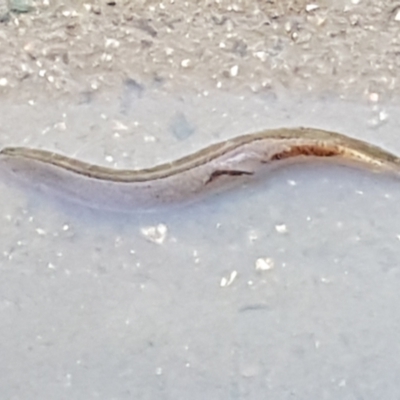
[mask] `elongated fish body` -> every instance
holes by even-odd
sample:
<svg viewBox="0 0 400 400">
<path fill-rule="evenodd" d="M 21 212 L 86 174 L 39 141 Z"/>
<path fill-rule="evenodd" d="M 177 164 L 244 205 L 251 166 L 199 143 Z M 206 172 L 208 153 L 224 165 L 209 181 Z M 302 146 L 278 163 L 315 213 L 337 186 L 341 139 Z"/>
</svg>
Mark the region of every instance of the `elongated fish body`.
<svg viewBox="0 0 400 400">
<path fill-rule="evenodd" d="M 263 177 L 266 171 L 277 166 L 317 158 L 367 168 L 374 171 L 400 172 L 400 158 L 374 145 L 337 133 L 311 128 L 284 128 L 245 135 L 214 144 L 190 155 L 177 160 L 146 169 L 134 170 L 122 170 L 98 166 L 52 152 L 24 147 L 7 147 L 0 151 L 0 164 L 20 180 L 54 193 L 66 199 L 97 208 L 110 209 L 116 211 L 134 211 L 140 209 L 153 209 L 165 204 L 188 202 L 201 198 L 207 194 Z"/>
</svg>

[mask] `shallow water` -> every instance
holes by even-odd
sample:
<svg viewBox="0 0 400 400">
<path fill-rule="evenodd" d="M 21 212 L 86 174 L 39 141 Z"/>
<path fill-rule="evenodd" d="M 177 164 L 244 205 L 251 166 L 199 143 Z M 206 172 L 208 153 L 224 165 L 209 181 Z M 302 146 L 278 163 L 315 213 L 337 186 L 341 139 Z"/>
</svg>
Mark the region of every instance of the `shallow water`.
<svg viewBox="0 0 400 400">
<path fill-rule="evenodd" d="M 120 214 L 88 209 L 5 180 L 0 182 L 1 228 L 0 337 L 2 360 L 0 382 L 4 398 L 73 398 L 128 399 L 132 398 L 255 399 L 266 395 L 274 399 L 297 398 L 392 398 L 398 391 L 396 377 L 400 371 L 396 344 L 400 315 L 397 305 L 400 299 L 399 251 L 400 225 L 399 219 L 400 185 L 395 178 L 333 165 L 311 163 L 279 169 L 264 181 L 193 204 L 147 213 Z M 190 93 L 171 94 L 157 88 L 140 90 L 129 84 L 115 93 L 94 97 L 89 101 L 19 104 L 10 101 L 2 103 L 1 145 L 25 145 L 53 149 L 93 162 L 120 167 L 140 167 L 171 160 L 216 141 L 261 129 L 285 126 L 310 126 L 337 131 L 372 142 L 400 155 L 399 122 L 396 104 L 353 103 L 332 97 L 211 93 L 201 97 Z"/>
</svg>

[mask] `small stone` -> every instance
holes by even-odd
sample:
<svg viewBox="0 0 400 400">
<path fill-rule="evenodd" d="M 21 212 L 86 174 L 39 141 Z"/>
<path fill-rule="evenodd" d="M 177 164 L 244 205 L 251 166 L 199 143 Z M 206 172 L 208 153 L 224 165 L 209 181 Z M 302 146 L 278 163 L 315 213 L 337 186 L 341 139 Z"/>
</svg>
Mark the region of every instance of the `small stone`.
<svg viewBox="0 0 400 400">
<path fill-rule="evenodd" d="M 380 111 L 378 116 L 380 121 L 382 122 L 387 120 L 388 118 L 388 113 L 386 111 L 382 110 L 383 111 Z"/>
<path fill-rule="evenodd" d="M 320 7 L 316 4 L 310 4 L 306 5 L 306 10 L 307 12 L 311 12 L 316 10 Z"/>
<path fill-rule="evenodd" d="M 378 102 L 379 100 L 379 94 L 374 92 L 370 93 L 369 92 L 368 97 L 369 101 L 374 102 Z"/>
<path fill-rule="evenodd" d="M 274 263 L 272 259 L 270 258 L 259 258 L 256 260 L 256 264 L 255 269 L 258 271 L 263 271 L 270 270 L 274 268 Z"/>
<path fill-rule="evenodd" d="M 118 48 L 120 46 L 120 42 L 118 40 L 111 38 L 106 38 L 105 43 L 105 47 L 108 48 Z"/>
<path fill-rule="evenodd" d="M 238 275 L 237 271 L 233 270 L 235 271 L 232 271 L 229 277 L 229 278 L 224 277 L 221 279 L 220 286 L 222 287 L 226 287 L 231 285 Z"/>
<path fill-rule="evenodd" d="M 258 51 L 254 53 L 254 56 L 258 58 L 263 62 L 267 61 L 268 55 L 265 51 Z"/>
<path fill-rule="evenodd" d="M 115 120 L 114 119 L 113 124 L 114 124 L 113 129 L 119 131 L 124 130 L 122 131 L 128 130 L 128 126 L 124 124 L 121 121 Z"/>
<path fill-rule="evenodd" d="M 181 61 L 181 66 L 184 68 L 188 68 L 191 64 L 191 60 L 189 59 L 185 59 Z"/>
<path fill-rule="evenodd" d="M 159 224 L 156 226 L 145 227 L 141 229 L 142 234 L 150 241 L 158 244 L 162 244 L 164 241 L 167 235 L 167 226 L 163 224 Z"/>
<path fill-rule="evenodd" d="M 9 0 L 10 10 L 16 12 L 21 13 L 25 13 L 33 10 L 33 4 L 32 0 Z"/>
<path fill-rule="evenodd" d="M 230 68 L 230 76 L 233 77 L 237 76 L 238 74 L 239 69 L 238 65 L 236 65 Z"/>
<path fill-rule="evenodd" d="M 282 225 L 276 225 L 275 228 L 277 232 L 283 234 L 288 232 L 287 227 L 285 224 L 280 224 Z"/>
</svg>

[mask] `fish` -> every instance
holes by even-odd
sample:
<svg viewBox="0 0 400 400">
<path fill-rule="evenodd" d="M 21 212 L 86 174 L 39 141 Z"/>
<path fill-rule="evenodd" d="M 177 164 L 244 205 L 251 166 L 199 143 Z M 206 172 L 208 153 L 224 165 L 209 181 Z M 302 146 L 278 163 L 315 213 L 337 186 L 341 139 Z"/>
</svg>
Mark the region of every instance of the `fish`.
<svg viewBox="0 0 400 400">
<path fill-rule="evenodd" d="M 119 169 L 96 165 L 50 151 L 26 147 L 5 147 L 0 152 L 0 164 L 18 180 L 50 192 L 65 199 L 94 208 L 121 211 L 150 210 L 165 205 L 196 201 L 207 195 L 237 186 L 243 186 L 254 180 L 262 179 L 275 167 L 311 160 L 332 161 L 336 163 L 367 169 L 374 172 L 385 172 L 398 173 L 400 169 L 400 158 L 393 154 L 375 145 L 340 133 L 308 127 L 268 129 L 259 132 L 246 134 L 215 143 L 181 158 L 149 168 L 139 169 Z"/>
</svg>

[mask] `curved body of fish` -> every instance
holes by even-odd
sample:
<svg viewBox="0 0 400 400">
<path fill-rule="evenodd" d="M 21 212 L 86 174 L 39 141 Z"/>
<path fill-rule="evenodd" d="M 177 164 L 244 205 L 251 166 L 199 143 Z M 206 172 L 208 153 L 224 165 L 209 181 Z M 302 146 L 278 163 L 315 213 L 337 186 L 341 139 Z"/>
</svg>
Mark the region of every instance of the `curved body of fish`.
<svg viewBox="0 0 400 400">
<path fill-rule="evenodd" d="M 283 128 L 245 135 L 217 143 L 177 160 L 146 169 L 134 170 L 121 170 L 93 165 L 52 152 L 22 147 L 7 147 L 0 151 L 0 163 L 20 179 L 34 185 L 38 185 L 61 196 L 95 208 L 101 208 L 125 211 L 133 211 L 137 209 L 150 209 L 165 204 L 193 200 L 205 194 L 242 183 L 260 176 L 269 167 L 308 159 L 317 158 L 368 168 L 374 171 L 400 172 L 400 158 L 374 145 L 340 134 L 312 128 Z"/>
</svg>

